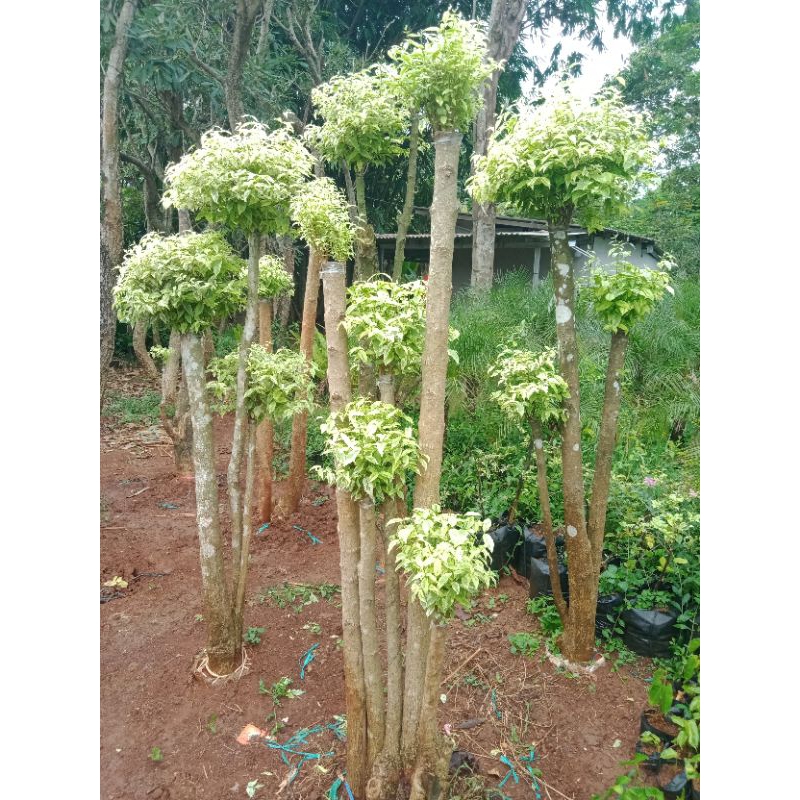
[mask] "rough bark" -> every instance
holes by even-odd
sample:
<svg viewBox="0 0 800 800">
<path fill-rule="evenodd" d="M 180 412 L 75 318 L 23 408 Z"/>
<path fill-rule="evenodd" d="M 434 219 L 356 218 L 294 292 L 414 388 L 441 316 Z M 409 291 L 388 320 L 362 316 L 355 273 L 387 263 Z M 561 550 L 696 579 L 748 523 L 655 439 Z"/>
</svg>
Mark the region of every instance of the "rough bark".
<svg viewBox="0 0 800 800">
<path fill-rule="evenodd" d="M 383 748 L 385 732 L 385 717 L 382 670 L 379 652 L 375 598 L 376 562 L 376 518 L 374 501 L 366 497 L 359 502 L 359 516 L 361 539 L 358 588 L 359 594 L 359 613 L 364 666 L 364 676 L 367 704 L 368 760 L 371 765 Z"/>
<path fill-rule="evenodd" d="M 148 231 L 159 231 L 168 234 L 168 212 L 161 205 L 160 179 L 155 170 L 150 167 L 140 159 L 128 153 L 120 152 L 120 160 L 137 167 L 143 178 L 143 202 L 145 214 L 146 226 Z"/>
<path fill-rule="evenodd" d="M 308 413 L 302 412 L 293 418 L 289 472 L 285 493 L 282 499 L 282 511 L 288 515 L 296 511 L 302 494 L 305 480 Z M 308 363 L 312 362 L 320 281 L 320 269 L 325 256 L 311 247 L 309 258 L 305 288 L 300 343 L 300 352 Z"/>
<path fill-rule="evenodd" d="M 356 168 L 355 193 L 358 212 L 358 225 L 355 237 L 355 247 L 360 253 L 356 280 L 365 281 L 379 270 L 377 250 L 377 244 L 373 227 L 369 223 L 366 208 L 365 168 Z"/>
<path fill-rule="evenodd" d="M 594 474 L 590 504 L 588 532 L 594 558 L 594 567 L 599 579 L 602 557 L 602 551 L 614 448 L 615 448 L 621 399 L 621 388 L 622 374 L 629 336 L 623 331 L 618 331 L 612 335 L 610 346 L 601 423 L 596 452 Z"/>
<path fill-rule="evenodd" d="M 116 324 L 116 317 L 113 306 L 113 287 L 116 282 L 116 268 L 121 264 L 123 255 L 123 226 L 119 166 L 120 158 L 118 134 L 118 102 L 128 44 L 128 34 L 139 0 L 125 0 L 117 19 L 114 42 L 110 54 L 103 85 L 101 132 L 101 214 L 100 271 L 100 365 L 101 404 L 104 396 L 108 369 L 113 358 Z"/>
<path fill-rule="evenodd" d="M 518 42 L 526 10 L 526 0 L 493 0 L 489 19 L 487 37 L 487 57 L 499 61 L 506 61 Z M 471 285 L 477 290 L 488 290 L 492 287 L 495 249 L 495 206 L 491 203 L 484 204 L 474 203 L 473 208 L 473 243 Z M 474 130 L 474 156 L 485 155 L 489 138 L 495 123 L 497 99 L 497 90 L 500 71 L 496 69 L 483 86 L 483 107 L 477 117 Z"/>
<path fill-rule="evenodd" d="M 242 120 L 244 113 L 242 98 L 242 79 L 244 66 L 247 56 L 257 14 L 262 4 L 262 0 L 237 0 L 235 21 L 234 28 L 223 86 L 226 100 L 226 107 L 231 131 Z"/>
<path fill-rule="evenodd" d="M 246 367 L 249 350 L 255 338 L 258 312 L 258 280 L 261 236 L 252 232 L 248 238 L 249 253 L 248 270 L 248 297 L 244 324 L 239 349 L 237 373 L 236 405 L 231 454 L 227 472 L 227 480 L 231 517 L 231 534 L 233 562 L 239 562 L 242 540 L 242 500 L 240 478 L 243 454 L 249 423 L 245 408 L 244 397 L 247 387 Z"/>
<path fill-rule="evenodd" d="M 348 781 L 357 799 L 364 796 L 368 773 L 367 750 L 366 702 L 361 635 L 358 623 L 359 615 L 358 566 L 360 556 L 360 544 L 357 505 L 345 490 L 336 489 L 340 559 L 346 715 L 348 722 L 347 763 Z M 351 399 L 347 336 L 343 326 L 346 303 L 346 269 L 343 263 L 327 262 L 322 272 L 325 323 L 328 360 L 328 380 L 331 411 L 340 412 Z"/>
<path fill-rule="evenodd" d="M 562 432 L 563 491 L 570 594 L 569 612 L 562 639 L 562 648 L 565 656 L 571 661 L 584 662 L 591 660 L 594 644 L 594 624 L 598 586 L 594 574 L 594 561 L 585 518 L 585 491 L 582 468 L 580 398 L 578 371 L 578 350 L 575 326 L 574 302 L 575 298 L 574 259 L 568 240 L 568 228 L 573 209 L 567 208 L 560 219 L 549 221 L 549 234 L 552 256 L 552 271 L 554 281 L 556 326 L 560 371 L 568 386 L 570 395 L 565 404 L 567 415 Z"/>
<path fill-rule="evenodd" d="M 160 374 L 146 346 L 146 338 L 148 327 L 148 323 L 144 320 L 139 320 L 134 323 L 133 334 L 133 350 L 140 365 L 145 371 L 149 377 L 156 381 L 160 380 Z"/>
<path fill-rule="evenodd" d="M 206 649 L 211 670 L 218 674 L 230 674 L 234 669 L 237 644 L 231 611 L 231 600 L 226 579 L 223 555 L 223 546 L 220 528 L 212 419 L 206 394 L 206 381 L 201 339 L 197 334 L 184 334 L 181 338 L 182 363 L 186 377 L 192 417 L 197 517 L 204 610 L 207 632 Z"/>
<path fill-rule="evenodd" d="M 542 426 L 537 420 L 532 420 L 531 425 L 531 440 L 534 444 L 536 459 L 538 492 L 544 529 L 548 563 L 551 576 L 558 576 L 558 557 L 556 548 L 547 478 L 547 466 L 544 451 L 544 444 Z M 568 617 L 568 611 L 561 587 L 561 580 L 553 579 L 551 583 L 555 604 L 563 625 L 565 625 Z"/>
<path fill-rule="evenodd" d="M 247 578 L 249 565 L 249 554 L 252 531 L 252 518 L 256 460 L 256 434 L 255 427 L 251 424 L 248 429 L 247 440 L 245 487 L 243 509 L 243 523 L 242 538 L 239 563 L 233 565 L 234 571 L 233 579 L 234 593 L 233 622 L 237 645 L 237 662 L 241 654 L 241 649 L 243 638 L 243 611 Z"/>
<path fill-rule="evenodd" d="M 266 419 L 257 427 L 256 450 L 256 460 L 259 478 L 259 509 L 258 514 L 260 522 L 270 522 L 272 510 L 272 492 L 273 484 L 272 467 L 274 452 L 274 430 L 271 420 Z M 271 353 L 273 349 L 272 338 L 272 300 L 261 299 L 259 303 L 259 340 L 261 345 Z"/>
<path fill-rule="evenodd" d="M 181 338 L 177 331 L 171 331 L 169 343 L 169 354 L 161 376 L 161 391 L 160 416 L 163 427 L 173 443 L 173 452 L 176 475 L 180 477 L 192 477 L 194 473 L 192 450 L 192 431 L 185 372 L 180 372 L 181 358 Z M 174 415 L 169 417 L 169 407 L 174 407 Z"/>
<path fill-rule="evenodd" d="M 295 255 L 293 243 L 289 235 L 282 237 L 284 268 L 289 275 L 294 279 L 295 273 Z M 276 313 L 280 327 L 283 331 L 287 328 L 288 324 L 292 301 L 292 297 L 282 297 L 278 302 L 277 312 Z"/>
<path fill-rule="evenodd" d="M 412 219 L 414 200 L 416 189 L 417 165 L 419 138 L 419 112 L 415 111 L 411 114 L 408 164 L 405 194 L 403 208 L 398 214 L 397 221 L 397 234 L 395 242 L 395 250 L 392 277 L 395 282 L 400 282 L 404 260 L 406 236 Z"/>
</svg>

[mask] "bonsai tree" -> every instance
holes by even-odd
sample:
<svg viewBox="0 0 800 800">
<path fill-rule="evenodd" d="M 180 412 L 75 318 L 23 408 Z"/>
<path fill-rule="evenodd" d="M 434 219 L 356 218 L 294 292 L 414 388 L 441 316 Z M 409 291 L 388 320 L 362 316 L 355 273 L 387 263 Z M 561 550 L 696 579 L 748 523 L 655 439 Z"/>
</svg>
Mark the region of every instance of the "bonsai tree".
<svg viewBox="0 0 800 800">
<path fill-rule="evenodd" d="M 595 482 L 588 522 L 585 514 L 577 340 L 575 328 L 575 280 L 573 255 L 567 231 L 578 206 L 588 228 L 596 227 L 603 216 L 624 206 L 642 180 L 647 179 L 653 156 L 641 116 L 624 106 L 618 92 L 609 88 L 590 101 L 579 101 L 564 90 L 540 108 L 523 108 L 518 115 L 506 117 L 493 136 L 486 156 L 477 160 L 471 191 L 477 202 L 507 201 L 527 216 L 542 216 L 547 219 L 551 249 L 559 368 L 570 392 L 565 404 L 566 418 L 562 428 L 563 491 L 567 550 L 570 568 L 570 594 L 569 617 L 563 636 L 564 653 L 569 660 L 589 661 L 594 647 L 594 623 L 607 493 L 606 463 L 610 464 L 616 430 L 614 407 L 619 398 L 619 343 L 610 358 L 603 421 L 596 456 Z M 626 307 L 627 299 L 619 297 L 620 308 Z"/>
<path fill-rule="evenodd" d="M 242 122 L 233 134 L 218 130 L 209 131 L 202 137 L 200 147 L 166 169 L 167 188 L 163 204 L 193 211 L 199 219 L 245 234 L 248 239 L 247 305 L 238 357 L 236 402 L 233 438 L 227 476 L 233 542 L 241 542 L 243 517 L 240 477 L 247 424 L 244 396 L 247 390 L 247 364 L 248 352 L 255 338 L 258 311 L 260 246 L 262 235 L 287 233 L 290 229 L 289 203 L 313 170 L 313 157 L 286 125 L 270 132 L 258 122 Z"/>
<path fill-rule="evenodd" d="M 272 335 L 273 313 L 273 303 L 282 299 L 290 297 L 294 291 L 294 279 L 286 270 L 283 260 L 273 255 L 265 255 L 259 261 L 259 338 L 261 346 L 270 354 L 273 349 Z M 259 506 L 258 516 L 261 521 L 270 522 L 272 511 L 272 464 L 274 453 L 274 431 L 271 418 L 267 417 L 258 426 L 256 437 L 256 452 L 257 470 L 260 477 Z"/>
<path fill-rule="evenodd" d="M 366 70 L 345 76 L 338 76 L 312 90 L 312 100 L 315 110 L 323 119 L 322 126 L 307 126 L 306 138 L 330 165 L 343 165 L 349 185 L 350 169 L 355 171 L 355 187 L 351 202 L 357 210 L 356 276 L 360 281 L 377 272 L 377 250 L 374 231 L 368 222 L 364 176 L 368 167 L 382 164 L 403 154 L 402 145 L 409 116 L 397 91 L 397 83 L 391 70 L 384 66 L 374 66 Z"/>
<path fill-rule="evenodd" d="M 411 783 L 410 800 L 445 796 L 452 745 L 438 731 L 437 714 L 448 623 L 452 620 L 457 605 L 468 605 L 473 598 L 494 582 L 495 577 L 489 565 L 492 541 L 486 533 L 491 524 L 490 520 L 481 520 L 477 514 L 458 515 L 442 512 L 437 504 L 428 509 L 415 509 L 409 519 L 401 520 L 389 546 L 397 549 L 397 567 L 405 572 L 412 595 L 421 605 L 431 624 L 430 640 L 416 748 L 417 756 Z"/>
<path fill-rule="evenodd" d="M 354 233 L 349 217 L 346 199 L 330 178 L 317 178 L 305 185 L 292 201 L 291 212 L 295 232 L 309 243 L 310 251 L 300 339 L 300 351 L 308 361 L 312 360 L 318 301 L 321 263 L 329 257 L 344 262 L 351 256 Z M 289 472 L 289 476 L 283 500 L 284 512 L 289 513 L 296 511 L 302 493 L 306 469 L 307 413 L 300 413 L 293 422 Z"/>
<path fill-rule="evenodd" d="M 412 36 L 388 53 L 396 66 L 399 84 L 410 108 L 418 108 L 432 129 L 435 153 L 433 200 L 431 208 L 431 251 L 426 308 L 425 340 L 422 357 L 419 435 L 421 451 L 426 457 L 426 465 L 417 478 L 414 491 L 414 506 L 427 509 L 438 502 L 443 446 L 445 390 L 448 361 L 449 316 L 452 282 L 452 263 L 458 200 L 457 194 L 459 153 L 463 132 L 469 128 L 481 104 L 481 88 L 485 79 L 499 66 L 487 57 L 487 45 L 483 26 L 449 11 L 443 15 L 440 25 Z M 418 601 L 409 605 L 408 644 L 406 655 L 406 692 L 424 682 L 429 624 Z M 412 701 L 404 705 L 403 746 L 408 758 L 412 757 L 420 705 Z"/>
<path fill-rule="evenodd" d="M 255 344 L 249 349 L 247 367 L 248 388 L 243 399 L 249 423 L 246 443 L 245 486 L 243 508 L 243 529 L 241 539 L 232 541 L 234 617 L 234 625 L 237 631 L 243 631 L 243 610 L 252 526 L 253 493 L 256 462 L 256 433 L 260 424 L 268 420 L 272 423 L 288 420 L 298 413 L 306 412 L 313 407 L 313 367 L 300 354 L 283 348 L 274 353 L 260 344 Z M 219 413 L 227 413 L 235 408 L 237 397 L 236 392 L 238 357 L 235 352 L 210 363 L 209 368 L 215 379 L 209 383 L 209 391 L 216 401 L 215 408 Z M 266 472 L 271 479 L 271 463 Z"/>
<path fill-rule="evenodd" d="M 207 628 L 206 655 L 210 671 L 218 675 L 230 674 L 235 669 L 240 655 L 242 634 L 234 625 L 233 594 L 226 578 L 219 514 L 213 433 L 206 388 L 202 334 L 216 322 L 237 312 L 243 307 L 244 291 L 243 277 L 245 265 L 218 231 L 165 237 L 158 234 L 148 234 L 126 254 L 115 294 L 116 311 L 122 319 L 131 321 L 147 318 L 162 322 L 180 335 L 182 364 L 187 384 L 193 433 L 193 451 L 204 614 Z"/>
<path fill-rule="evenodd" d="M 406 473 L 419 471 L 422 460 L 411 420 L 397 408 L 384 402 L 360 398 L 332 413 L 321 429 L 326 436 L 325 453 L 331 457 L 333 466 L 318 472 L 358 506 L 358 517 L 351 515 L 339 519 L 340 539 L 359 542 L 357 560 L 342 561 L 343 622 L 352 624 L 345 609 L 350 597 L 357 597 L 358 605 L 355 618 L 358 622 L 361 651 L 354 674 L 346 674 L 346 695 L 363 694 L 365 709 L 354 709 L 353 722 L 365 724 L 365 733 L 357 733 L 358 751 L 349 738 L 351 711 L 348 704 L 348 775 L 357 777 L 358 786 L 352 785 L 357 796 L 363 797 L 363 786 L 371 773 L 379 786 L 396 785 L 400 774 L 400 745 L 403 699 L 400 641 L 400 615 L 399 592 L 386 592 L 388 675 L 386 700 L 378 643 L 378 630 L 375 604 L 376 504 L 385 503 L 403 496 Z M 392 796 L 382 788 L 376 796 Z M 357 565 L 357 586 L 352 586 Z M 349 524 L 358 530 L 342 530 Z M 345 639 L 346 650 L 352 645 Z"/>
</svg>

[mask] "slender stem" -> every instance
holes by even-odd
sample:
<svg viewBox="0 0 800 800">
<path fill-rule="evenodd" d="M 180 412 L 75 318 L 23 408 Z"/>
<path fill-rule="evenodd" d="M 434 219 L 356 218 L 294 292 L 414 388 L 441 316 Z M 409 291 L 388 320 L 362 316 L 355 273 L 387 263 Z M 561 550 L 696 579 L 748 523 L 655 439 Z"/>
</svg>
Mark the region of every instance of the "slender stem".
<svg viewBox="0 0 800 800">
<path fill-rule="evenodd" d="M 412 218 L 414 199 L 416 188 L 418 150 L 419 140 L 419 111 L 413 111 L 410 120 L 410 136 L 406 188 L 403 208 L 398 215 L 397 222 L 398 226 L 395 244 L 395 250 L 393 268 L 393 281 L 400 282 L 404 260 L 406 236 Z"/>
<path fill-rule="evenodd" d="M 249 562 L 249 553 L 252 530 L 252 513 L 256 459 L 256 427 L 251 424 L 248 429 L 246 461 L 246 472 L 243 511 L 243 530 L 240 559 L 236 573 L 235 590 L 234 624 L 240 642 L 242 638 L 243 628 L 243 610 Z"/>
<path fill-rule="evenodd" d="M 273 484 L 272 465 L 274 453 L 274 429 L 271 421 L 267 418 L 259 424 L 257 430 L 256 447 L 258 471 L 260 478 L 260 486 L 259 519 L 263 522 L 270 522 L 272 510 L 272 492 Z M 272 352 L 272 299 L 262 299 L 259 303 L 259 337 L 260 343 L 268 352 Z"/>
</svg>

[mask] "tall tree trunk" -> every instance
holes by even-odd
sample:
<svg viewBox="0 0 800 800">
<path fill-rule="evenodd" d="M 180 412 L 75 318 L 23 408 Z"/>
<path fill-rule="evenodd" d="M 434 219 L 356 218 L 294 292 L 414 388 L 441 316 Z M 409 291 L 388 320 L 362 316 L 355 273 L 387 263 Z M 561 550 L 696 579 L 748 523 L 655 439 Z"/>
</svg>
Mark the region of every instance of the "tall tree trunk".
<svg viewBox="0 0 800 800">
<path fill-rule="evenodd" d="M 365 167 L 357 167 L 355 171 L 355 193 L 358 212 L 358 225 L 355 238 L 355 248 L 360 251 L 359 268 L 357 272 L 357 280 L 364 281 L 378 272 L 379 267 L 378 263 L 377 246 L 374 230 L 368 220 L 366 206 L 365 173 Z"/>
<path fill-rule="evenodd" d="M 308 412 L 303 411 L 293 418 L 289 473 L 282 504 L 283 513 L 292 514 L 297 510 L 304 486 L 306 469 L 306 455 Z M 300 352 L 308 363 L 312 363 L 320 280 L 320 271 L 325 255 L 310 248 L 304 299 L 300 343 Z"/>
<path fill-rule="evenodd" d="M 569 612 L 562 639 L 562 650 L 570 661 L 586 662 L 591 659 L 594 645 L 594 625 L 598 587 L 594 575 L 594 561 L 585 518 L 585 493 L 581 447 L 581 427 L 577 340 L 575 326 L 574 302 L 575 296 L 574 260 L 568 239 L 568 229 L 573 209 L 567 208 L 560 219 L 549 221 L 549 234 L 553 264 L 551 270 L 554 281 L 556 326 L 560 371 L 567 383 L 570 395 L 565 404 L 567 416 L 563 426 L 562 448 L 564 514 L 566 529 L 566 544 L 569 569 L 568 575 L 570 595 Z"/>
<path fill-rule="evenodd" d="M 256 448 L 260 490 L 259 495 L 259 521 L 264 522 L 270 522 L 272 510 L 272 490 L 273 484 L 272 467 L 274 452 L 274 430 L 271 420 L 266 419 L 258 425 L 257 431 Z M 270 354 L 273 350 L 272 337 L 272 299 L 261 299 L 259 303 L 259 325 L 260 343 Z"/>
<path fill-rule="evenodd" d="M 281 237 L 283 252 L 284 268 L 289 275 L 294 279 L 295 273 L 295 253 L 293 243 L 291 237 L 287 236 Z M 278 320 L 281 330 L 285 330 L 288 326 L 288 324 L 292 301 L 292 297 L 281 297 L 278 302 L 277 314 Z"/>
<path fill-rule="evenodd" d="M 411 116 L 410 125 L 409 154 L 404 205 L 397 218 L 397 234 L 395 242 L 395 249 L 392 278 L 398 283 L 401 279 L 405 253 L 405 245 L 407 232 L 411 222 L 416 188 L 417 165 L 419 138 L 419 112 L 415 111 Z"/>
<path fill-rule="evenodd" d="M 101 228 L 100 261 L 100 365 L 101 403 L 104 395 L 107 378 L 107 372 L 113 357 L 116 325 L 116 317 L 113 306 L 113 288 L 116 282 L 116 268 L 121 264 L 123 255 L 123 227 L 119 169 L 118 112 L 118 102 L 128 44 L 128 35 L 138 0 L 125 0 L 117 19 L 114 42 L 110 54 L 103 85 L 101 135 Z"/>
<path fill-rule="evenodd" d="M 244 448 L 250 423 L 245 409 L 244 396 L 247 389 L 247 381 L 246 366 L 250 348 L 255 338 L 258 312 L 258 285 L 261 236 L 257 233 L 251 233 L 248 238 L 249 255 L 248 268 L 248 290 L 245 320 L 239 347 L 237 375 L 236 403 L 231 455 L 227 471 L 227 480 L 231 517 L 231 535 L 233 564 L 240 563 L 242 540 L 242 522 L 243 516 L 240 477 Z"/>
<path fill-rule="evenodd" d="M 427 508 L 439 502 L 444 426 L 445 387 L 448 359 L 449 311 L 452 288 L 452 265 L 456 219 L 458 211 L 457 181 L 461 134 L 454 131 L 437 131 L 434 135 L 435 157 L 434 191 L 431 209 L 431 252 L 426 307 L 426 330 L 422 357 L 419 432 L 420 450 L 429 459 L 415 480 L 414 507 Z M 409 597 L 408 612 L 403 730 L 403 760 L 413 757 L 417 739 L 416 730 L 422 701 L 420 689 L 424 678 L 430 628 L 427 617 L 416 599 Z"/>
<path fill-rule="evenodd" d="M 134 323 L 133 334 L 133 350 L 140 365 L 145 371 L 149 377 L 156 381 L 160 380 L 160 374 L 146 346 L 146 338 L 148 327 L 148 323 L 143 320 L 139 320 Z"/>
<path fill-rule="evenodd" d="M 612 335 L 610 347 L 601 424 L 596 451 L 594 474 L 590 504 L 588 531 L 594 557 L 594 566 L 599 581 L 612 464 L 618 426 L 618 422 L 621 400 L 621 388 L 622 374 L 629 336 L 623 331 L 618 331 Z"/>
<path fill-rule="evenodd" d="M 224 82 L 224 87 L 229 124 L 232 132 L 244 115 L 244 111 L 242 99 L 242 80 L 244 65 L 247 57 L 256 17 L 263 0 L 237 0 L 235 23 Z"/>
<path fill-rule="evenodd" d="M 252 423 L 248 429 L 246 455 L 246 471 L 243 510 L 243 522 L 242 539 L 239 562 L 233 565 L 233 579 L 234 593 L 233 622 L 237 645 L 237 662 L 241 655 L 241 650 L 243 639 L 243 611 L 249 563 L 249 554 L 252 531 L 252 518 L 256 460 L 256 434 L 255 427 Z"/>
<path fill-rule="evenodd" d="M 439 625 L 430 621 L 430 641 L 424 683 L 422 711 L 420 721 L 416 764 L 411 786 L 410 800 L 436 800 L 443 797 L 446 789 L 449 760 L 449 743 L 439 734 L 437 721 L 442 667 L 444 659 L 447 631 L 446 625 Z"/>
<path fill-rule="evenodd" d="M 345 697 L 348 726 L 347 747 L 347 767 L 348 781 L 357 799 L 364 796 L 368 773 L 367 746 L 366 698 L 359 612 L 358 566 L 360 558 L 360 539 L 357 507 L 350 494 L 341 489 L 336 489 L 341 580 Z M 339 412 L 351 401 L 351 395 L 347 335 L 343 327 L 346 302 L 346 269 L 343 263 L 327 262 L 322 272 L 330 402 L 331 412 Z"/>
<path fill-rule="evenodd" d="M 493 280 L 495 245 L 495 205 L 475 203 L 473 207 L 473 240 L 471 284 L 473 288 L 484 291 L 491 288 Z M 489 20 L 487 57 L 499 61 L 507 60 L 519 40 L 527 5 L 525 0 L 493 0 Z M 474 156 L 486 155 L 488 140 L 495 123 L 497 99 L 497 90 L 500 70 L 495 70 L 483 86 L 483 107 L 477 117 L 474 130 Z"/>
<path fill-rule="evenodd" d="M 258 41 L 255 53 L 259 56 L 265 57 L 268 51 L 269 43 L 269 29 L 274 6 L 274 0 L 263 0 L 263 9 Z"/>
<path fill-rule="evenodd" d="M 232 673 L 236 666 L 235 659 L 237 644 L 231 609 L 231 600 L 226 579 L 223 555 L 223 546 L 220 528 L 212 419 L 206 394 L 206 380 L 201 339 L 197 334 L 183 334 L 181 341 L 182 363 L 186 377 L 192 417 L 197 517 L 204 610 L 207 629 L 207 651 L 210 670 L 221 675 Z"/>
</svg>

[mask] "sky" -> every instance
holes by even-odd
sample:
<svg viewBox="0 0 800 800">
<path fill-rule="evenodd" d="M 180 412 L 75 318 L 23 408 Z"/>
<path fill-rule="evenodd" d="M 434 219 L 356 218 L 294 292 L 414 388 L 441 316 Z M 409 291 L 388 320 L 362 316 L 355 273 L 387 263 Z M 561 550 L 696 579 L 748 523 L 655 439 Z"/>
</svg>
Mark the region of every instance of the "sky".
<svg viewBox="0 0 800 800">
<path fill-rule="evenodd" d="M 631 42 L 625 37 L 614 38 L 612 26 L 603 20 L 601 28 L 606 49 L 601 53 L 590 47 L 589 41 L 581 41 L 575 36 L 561 36 L 555 25 L 551 27 L 553 32 L 549 34 L 545 33 L 544 48 L 539 37 L 534 38 L 530 33 L 525 33 L 523 39 L 527 52 L 532 55 L 541 55 L 543 51 L 549 53 L 557 42 L 561 41 L 564 56 L 573 51 L 581 52 L 585 56 L 582 66 L 582 75 L 575 80 L 572 91 L 582 97 L 588 97 L 595 93 L 602 85 L 606 75 L 618 72 L 624 65 L 627 58 L 633 49 Z M 552 76 L 544 88 L 547 95 L 558 80 L 558 76 Z M 533 81 L 530 77 L 525 83 L 525 95 L 528 96 L 533 86 Z"/>
</svg>

